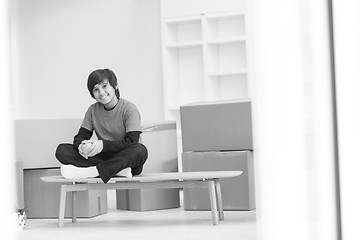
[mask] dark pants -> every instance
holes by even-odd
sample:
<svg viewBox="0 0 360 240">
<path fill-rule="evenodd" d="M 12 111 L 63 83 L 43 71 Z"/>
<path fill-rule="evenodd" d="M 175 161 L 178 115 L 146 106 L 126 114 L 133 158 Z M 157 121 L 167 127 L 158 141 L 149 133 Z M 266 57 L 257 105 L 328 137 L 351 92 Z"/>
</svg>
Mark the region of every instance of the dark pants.
<svg viewBox="0 0 360 240">
<path fill-rule="evenodd" d="M 79 154 L 78 149 L 74 145 L 65 143 L 59 145 L 56 150 L 55 156 L 61 163 L 65 164 L 70 164 L 79 167 L 85 167 L 96 166 L 100 177 L 104 183 L 108 182 L 110 178 L 123 169 L 130 167 L 133 175 L 138 175 L 142 172 L 143 166 L 148 156 L 148 152 L 145 146 L 139 143 L 131 144 L 125 149 L 117 153 L 100 153 L 94 156 L 86 159 Z"/>
</svg>

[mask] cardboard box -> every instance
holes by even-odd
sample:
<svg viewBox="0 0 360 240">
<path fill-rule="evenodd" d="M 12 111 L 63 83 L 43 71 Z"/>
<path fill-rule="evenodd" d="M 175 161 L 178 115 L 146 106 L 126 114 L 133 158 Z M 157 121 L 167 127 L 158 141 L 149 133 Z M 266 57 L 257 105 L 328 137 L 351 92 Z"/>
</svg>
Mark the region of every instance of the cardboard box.
<svg viewBox="0 0 360 240">
<path fill-rule="evenodd" d="M 223 204 L 224 210 L 253 210 L 255 206 L 254 169 L 253 159 L 251 151 L 225 151 L 223 152 L 216 151 L 212 152 L 182 152 L 183 172 L 194 171 L 203 171 L 226 170 L 239 170 L 244 172 L 240 176 L 226 179 L 220 179 Z M 184 189 L 184 210 L 210 210 L 209 194 L 208 189 L 193 188 L 191 189 Z"/>
<path fill-rule="evenodd" d="M 59 211 L 60 191 L 61 183 L 46 183 L 41 181 L 39 177 L 55 175 L 60 175 L 60 168 L 54 169 L 28 169 L 24 170 L 24 203 L 28 218 L 58 218 Z M 107 213 L 107 190 L 93 190 L 89 191 L 81 191 L 76 194 L 76 202 L 75 204 L 77 217 L 89 218 L 92 217 Z M 65 217 L 71 217 L 72 210 L 71 195 L 69 192 L 67 195 L 66 202 Z"/>
<path fill-rule="evenodd" d="M 39 177 L 54 175 L 60 175 L 59 168 L 61 164 L 55 157 L 55 150 L 60 143 L 68 142 L 71 143 L 81 124 L 82 119 L 44 119 L 40 120 L 15 120 L 15 129 L 16 159 L 23 164 L 23 181 L 18 181 L 23 187 L 18 185 L 18 191 L 23 191 L 23 204 L 27 212 L 27 218 L 57 218 L 59 210 L 60 184 L 54 183 L 46 183 L 41 181 Z M 107 213 L 107 190 L 98 190 L 94 191 L 82 191 L 77 194 L 76 211 L 78 217 L 92 217 Z M 68 208 L 66 210 L 65 217 L 71 217 L 71 194 L 68 194 L 66 199 Z M 41 151 L 38 150 L 41 145 Z M 19 194 L 20 199 L 22 194 Z"/>
<path fill-rule="evenodd" d="M 176 121 L 165 121 L 161 122 L 143 124 L 144 131 L 141 135 L 141 140 L 148 150 L 148 158 L 143 169 L 143 173 L 172 172 L 178 172 L 178 167 L 177 142 L 176 125 Z M 116 190 L 117 202 L 117 209 L 136 211 L 144 211 L 175 208 L 180 207 L 180 202 L 179 189 L 134 189 L 130 190 Z"/>
<path fill-rule="evenodd" d="M 251 103 L 249 99 L 242 99 L 240 100 L 206 102 L 202 102 L 185 105 L 180 107 L 182 141 L 183 151 L 205 151 L 240 150 L 253 150 L 252 137 L 252 128 Z"/>
</svg>

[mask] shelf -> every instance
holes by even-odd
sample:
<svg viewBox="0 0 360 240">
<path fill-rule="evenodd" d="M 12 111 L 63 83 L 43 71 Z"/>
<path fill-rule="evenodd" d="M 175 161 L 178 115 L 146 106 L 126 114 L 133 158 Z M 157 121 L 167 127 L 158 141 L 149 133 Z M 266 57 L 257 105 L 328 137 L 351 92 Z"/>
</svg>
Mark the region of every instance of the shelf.
<svg viewBox="0 0 360 240">
<path fill-rule="evenodd" d="M 223 45 L 230 44 L 245 43 L 246 39 L 246 37 L 244 36 L 240 37 L 238 37 L 223 39 L 218 39 L 210 40 L 206 41 L 207 44 L 212 45 Z"/>
<path fill-rule="evenodd" d="M 246 46 L 245 42 L 234 42 L 231 44 L 223 44 L 209 45 L 207 49 L 207 73 L 243 73 L 243 69 L 247 69 L 246 58 Z"/>
<path fill-rule="evenodd" d="M 211 93 L 211 99 L 214 100 L 224 100 L 238 98 L 248 98 L 249 96 L 247 79 L 247 75 L 245 74 L 234 75 L 236 74 L 232 75 L 218 75 L 210 77 L 211 81 L 209 88 L 209 92 Z"/>
<path fill-rule="evenodd" d="M 214 77 L 229 76 L 233 76 L 247 74 L 247 70 L 245 69 L 241 69 L 243 70 L 233 71 L 228 71 L 214 72 L 208 73 L 209 78 L 210 77 Z"/>
<path fill-rule="evenodd" d="M 169 25 L 173 24 L 174 25 L 183 24 L 194 23 L 201 22 L 201 15 L 197 15 L 199 16 L 186 17 L 176 18 L 171 18 L 164 21 L 164 23 Z"/>
<path fill-rule="evenodd" d="M 221 15 L 219 14 L 214 15 L 206 16 L 207 28 L 206 34 L 209 38 L 213 39 L 222 38 L 230 38 L 242 36 L 245 36 L 245 15 L 242 13 L 234 14 L 236 13 L 232 13 L 230 14 Z"/>
<path fill-rule="evenodd" d="M 195 19 L 192 18 L 188 19 L 182 19 L 177 21 L 173 20 L 164 22 L 163 26 L 164 32 L 163 39 L 164 43 L 172 45 L 173 44 L 179 44 L 183 42 L 187 42 L 198 41 L 202 39 L 201 19 Z"/>
<path fill-rule="evenodd" d="M 247 42 L 245 27 L 245 13 L 242 11 L 232 12 L 223 13 L 207 13 L 179 18 L 162 19 L 163 76 L 164 86 L 164 97 L 165 119 L 179 119 L 179 106 L 189 103 L 195 102 L 223 100 L 248 97 L 248 75 L 246 50 L 247 48 Z"/>
<path fill-rule="evenodd" d="M 202 45 L 202 41 L 188 41 L 186 42 L 176 42 L 169 44 L 166 45 L 166 48 L 174 49 L 181 48 L 199 47 L 203 46 Z"/>
<path fill-rule="evenodd" d="M 233 19 L 238 19 L 240 18 L 244 20 L 245 16 L 245 12 L 243 11 L 236 11 L 236 12 L 218 13 L 213 14 L 209 14 L 205 17 L 209 20 L 216 20 Z"/>
</svg>

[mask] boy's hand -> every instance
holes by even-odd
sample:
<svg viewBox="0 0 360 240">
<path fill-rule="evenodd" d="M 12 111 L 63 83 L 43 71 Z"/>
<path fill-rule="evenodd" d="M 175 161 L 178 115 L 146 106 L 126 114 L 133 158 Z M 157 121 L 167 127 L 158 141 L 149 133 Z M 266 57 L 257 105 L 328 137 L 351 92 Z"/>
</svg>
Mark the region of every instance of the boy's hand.
<svg viewBox="0 0 360 240">
<path fill-rule="evenodd" d="M 78 148 L 79 154 L 86 159 L 88 159 L 88 154 L 90 150 L 90 146 L 93 144 L 87 140 L 83 140 L 85 141 L 82 141 Z"/>
<path fill-rule="evenodd" d="M 88 140 L 87 143 L 92 143 L 88 150 L 86 154 L 86 160 L 88 157 L 92 157 L 100 153 L 103 149 L 103 141 L 101 140 Z"/>
</svg>

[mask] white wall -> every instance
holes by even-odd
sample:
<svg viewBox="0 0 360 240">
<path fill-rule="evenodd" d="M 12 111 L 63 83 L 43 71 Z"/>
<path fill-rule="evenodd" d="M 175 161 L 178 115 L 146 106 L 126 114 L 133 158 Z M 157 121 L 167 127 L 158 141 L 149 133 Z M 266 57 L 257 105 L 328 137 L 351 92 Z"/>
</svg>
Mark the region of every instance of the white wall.
<svg viewBox="0 0 360 240">
<path fill-rule="evenodd" d="M 163 120 L 163 104 L 160 49 L 160 5 L 159 0 L 49 0 L 15 0 L 11 2 L 12 40 L 12 73 L 14 81 L 14 91 L 15 119 L 33 119 L 82 118 L 88 106 L 95 101 L 90 96 L 86 87 L 86 81 L 90 72 L 98 68 L 109 68 L 113 70 L 118 78 L 121 94 L 124 98 L 132 101 L 139 107 L 144 121 Z"/>
<path fill-rule="evenodd" d="M 0 109 L 1 113 L 0 122 L 0 131 L 2 136 L 0 140 L 1 150 L 1 161 L 2 177 L 8 182 L 2 186 L 2 190 L 6 192 L 1 198 L 0 211 L 0 239 L 15 239 L 14 234 L 16 230 L 16 218 L 14 215 L 15 208 L 18 207 L 15 203 L 15 181 L 16 179 L 14 175 L 15 171 L 14 156 L 15 156 L 14 145 L 13 120 L 12 122 L 13 112 L 12 113 L 13 107 L 11 99 L 11 95 L 10 66 L 9 61 L 10 57 L 9 50 L 9 24 L 8 5 L 8 1 L 0 1 L 0 77 L 1 75 L 0 82 L 2 88 L 2 92 L 0 95 Z"/>
</svg>

